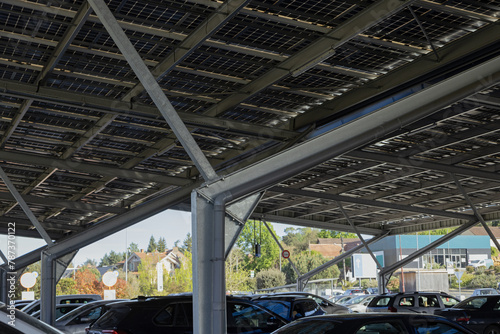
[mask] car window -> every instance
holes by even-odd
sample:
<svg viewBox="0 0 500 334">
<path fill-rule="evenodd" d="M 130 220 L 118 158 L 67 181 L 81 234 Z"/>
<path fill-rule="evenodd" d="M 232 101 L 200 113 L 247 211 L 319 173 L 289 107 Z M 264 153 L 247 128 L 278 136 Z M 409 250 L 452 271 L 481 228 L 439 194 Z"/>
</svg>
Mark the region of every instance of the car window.
<svg viewBox="0 0 500 334">
<path fill-rule="evenodd" d="M 336 323 L 329 321 L 316 320 L 313 322 L 297 322 L 290 326 L 285 326 L 272 333 L 275 334 L 279 334 L 283 333 L 290 334 L 326 334 L 335 333 Z"/>
<path fill-rule="evenodd" d="M 279 315 L 284 318 L 289 319 L 290 315 L 290 303 L 286 302 L 287 301 L 275 300 L 255 300 L 256 303 Z"/>
<path fill-rule="evenodd" d="M 417 306 L 422 307 L 440 307 L 440 305 L 436 296 L 432 295 L 423 295 L 418 297 L 419 305 Z"/>
<path fill-rule="evenodd" d="M 248 332 L 254 332 L 257 327 L 261 331 L 270 332 L 277 328 L 270 320 L 273 316 L 273 315 L 253 305 L 247 304 L 246 303 L 230 302 L 227 307 L 227 324 L 228 328 L 232 327 L 236 327 L 238 328 L 237 332 L 241 333 Z"/>
<path fill-rule="evenodd" d="M 192 327 L 193 317 L 193 310 L 192 303 L 176 303 L 174 304 L 170 304 L 163 309 L 154 319 L 154 323 L 155 322 L 162 325 L 167 325 L 177 327 Z"/>
<path fill-rule="evenodd" d="M 396 322 L 377 322 L 373 323 L 366 324 L 359 328 L 354 334 L 397 334 L 406 333 L 405 327 L 402 323 Z"/>
<path fill-rule="evenodd" d="M 488 299 L 485 297 L 483 298 L 475 298 L 468 300 L 462 302 L 456 305 L 458 306 L 455 307 L 466 309 L 479 309 L 486 303 Z"/>
<path fill-rule="evenodd" d="M 460 330 L 450 325 L 445 323 L 435 322 L 421 322 L 423 323 L 414 324 L 416 331 L 417 334 L 450 334 L 467 333 L 465 332 Z"/>
<path fill-rule="evenodd" d="M 500 298 L 495 304 L 493 307 L 493 310 L 497 311 L 500 310 Z"/>
<path fill-rule="evenodd" d="M 455 305 L 460 301 L 456 299 L 449 296 L 440 296 L 442 302 L 445 308 L 447 308 L 451 307 Z"/>
<path fill-rule="evenodd" d="M 99 318 L 102 314 L 103 306 L 99 306 L 89 310 L 78 316 L 70 322 L 69 321 L 68 325 L 74 325 L 78 324 L 89 323 Z"/>
<path fill-rule="evenodd" d="M 388 306 L 391 299 L 390 297 L 383 297 L 376 300 L 375 301 L 374 306 Z"/>
<path fill-rule="evenodd" d="M 413 307 L 416 305 L 415 301 L 415 297 L 413 296 L 406 296 L 408 297 L 404 297 L 399 300 L 399 304 L 397 305 L 404 307 Z"/>
</svg>

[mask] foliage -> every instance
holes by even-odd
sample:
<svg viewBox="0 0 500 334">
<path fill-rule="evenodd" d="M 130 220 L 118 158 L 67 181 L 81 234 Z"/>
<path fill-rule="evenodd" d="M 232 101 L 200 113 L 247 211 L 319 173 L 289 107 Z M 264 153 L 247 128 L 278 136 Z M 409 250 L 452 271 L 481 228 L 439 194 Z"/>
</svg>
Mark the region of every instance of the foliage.
<svg viewBox="0 0 500 334">
<path fill-rule="evenodd" d="M 285 285 L 285 274 L 277 269 L 270 269 L 266 270 L 263 270 L 256 274 L 256 289 L 263 289 L 281 286 Z"/>
<path fill-rule="evenodd" d="M 233 248 L 230 253 L 225 263 L 226 281 L 226 290 L 232 293 L 249 291 L 253 291 L 255 288 L 255 280 L 250 278 L 250 272 L 243 267 L 243 266 L 239 264 L 243 262 L 245 256 L 241 250 L 237 248 Z"/>
<path fill-rule="evenodd" d="M 500 254 L 499 250 L 495 247 L 491 247 L 491 256 L 494 257 L 498 257 Z"/>
<path fill-rule="evenodd" d="M 111 250 L 108 256 L 107 252 L 101 260 L 99 264 L 99 267 L 109 266 L 114 265 L 124 260 L 125 260 L 125 253 L 116 253 L 115 251 Z"/>
<path fill-rule="evenodd" d="M 131 242 L 128 248 L 129 250 L 129 254 L 136 252 L 140 252 L 140 250 L 137 243 L 132 242 L 132 244 Z"/>
<path fill-rule="evenodd" d="M 471 273 L 473 273 L 475 270 L 476 269 L 472 266 L 467 266 L 466 268 L 466 272 Z"/>
<path fill-rule="evenodd" d="M 147 250 L 148 253 L 155 252 L 153 251 L 157 250 L 157 244 L 153 235 L 150 237 L 149 244 Z"/>
<path fill-rule="evenodd" d="M 183 255 L 181 266 L 180 268 L 176 268 L 172 274 L 164 276 L 164 291 L 168 294 L 172 293 L 189 292 L 193 290 L 192 282 L 193 278 L 192 267 L 192 253 L 187 252 Z"/>
<path fill-rule="evenodd" d="M 140 290 L 140 294 L 144 296 L 150 296 L 157 295 L 157 278 L 156 267 L 153 263 L 153 259 L 150 257 L 145 257 L 141 262 L 138 267 L 138 274 L 139 272 L 138 278 Z"/>
<path fill-rule="evenodd" d="M 314 269 L 329 261 L 325 258 L 318 252 L 314 251 L 304 251 L 297 254 L 291 254 L 290 259 L 294 263 L 296 268 L 300 274 L 304 274 Z M 334 278 L 338 278 L 340 274 L 340 270 L 339 270 L 337 265 L 333 265 L 317 274 L 310 279 Z M 286 276 L 286 280 L 287 284 L 295 283 L 297 280 L 297 274 L 289 261 L 283 267 L 283 271 Z"/>
<path fill-rule="evenodd" d="M 489 274 L 480 274 L 478 275 L 474 275 L 474 276 L 467 286 L 467 288 L 474 288 L 472 289 L 481 288 L 496 288 L 497 286 L 497 281 L 495 275 Z"/>
<path fill-rule="evenodd" d="M 378 287 L 378 284 L 376 279 L 363 279 L 362 278 L 361 283 L 362 288 L 366 289 L 367 288 Z"/>
<path fill-rule="evenodd" d="M 79 294 L 98 294 L 102 295 L 103 288 L 102 287 L 100 275 L 96 268 L 89 267 L 83 267 L 75 272 L 75 276 L 74 278 L 76 283 L 76 287 Z"/>
<path fill-rule="evenodd" d="M 279 247 L 267 228 L 265 227 L 263 222 L 252 221 L 248 221 L 245 225 L 237 241 L 237 246 L 247 255 L 244 260 L 244 264 L 245 270 L 254 270 L 259 271 L 272 268 L 277 266 L 281 252 Z M 256 258 L 254 251 L 255 243 L 259 243 L 261 247 L 261 256 Z M 272 226 L 268 225 L 274 235 L 276 234 Z"/>
<path fill-rule="evenodd" d="M 75 279 L 69 277 L 67 278 L 61 278 L 57 284 L 56 287 L 56 294 L 59 295 L 64 295 L 77 294 L 79 293 Z"/>
<path fill-rule="evenodd" d="M 165 238 L 164 237 L 160 237 L 157 244 L 157 248 L 158 252 L 162 253 L 166 251 L 167 247 Z"/>
<path fill-rule="evenodd" d="M 183 240 L 183 245 L 179 248 L 181 252 L 185 253 L 186 252 L 192 253 L 192 238 L 190 233 L 188 233 L 184 241 Z"/>
<path fill-rule="evenodd" d="M 396 292 L 400 290 L 400 282 L 399 278 L 395 277 L 391 277 L 386 287 L 387 287 L 387 289 L 391 291 Z"/>
<path fill-rule="evenodd" d="M 347 238 L 345 239 L 352 238 L 358 238 L 357 234 L 353 233 L 342 232 L 330 230 L 322 230 L 318 233 L 318 237 L 321 238 Z"/>
<path fill-rule="evenodd" d="M 307 228 L 285 228 L 286 235 L 282 236 L 282 241 L 291 249 L 295 252 L 299 252 L 304 251 L 309 249 L 309 244 L 317 241 L 318 237 L 319 230 L 307 227 Z"/>
<path fill-rule="evenodd" d="M 82 265 L 84 267 L 90 266 L 93 267 L 97 267 L 97 261 L 94 259 L 88 259 L 88 257 Z"/>
<path fill-rule="evenodd" d="M 445 235 L 449 233 L 450 233 L 456 229 L 456 227 L 452 228 L 447 228 L 432 230 L 421 232 L 416 233 L 419 235 Z"/>
</svg>

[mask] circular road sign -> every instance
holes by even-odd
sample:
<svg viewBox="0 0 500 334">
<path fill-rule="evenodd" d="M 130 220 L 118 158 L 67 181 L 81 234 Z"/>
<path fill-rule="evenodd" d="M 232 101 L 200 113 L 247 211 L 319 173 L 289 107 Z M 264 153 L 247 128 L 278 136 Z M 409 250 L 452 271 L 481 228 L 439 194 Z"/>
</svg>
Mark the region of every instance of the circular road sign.
<svg viewBox="0 0 500 334">
<path fill-rule="evenodd" d="M 117 280 L 117 276 L 118 276 L 116 271 L 114 272 L 109 272 L 111 271 L 107 272 L 103 275 L 102 280 L 103 284 L 107 286 L 107 287 L 111 287 L 116 284 Z"/>
<path fill-rule="evenodd" d="M 290 252 L 287 250 L 283 250 L 282 253 L 282 257 L 286 259 L 290 257 Z"/>
<path fill-rule="evenodd" d="M 20 282 L 23 287 L 28 289 L 33 287 L 36 283 L 36 278 L 38 275 L 38 273 L 34 272 L 27 272 L 23 274 L 22 274 L 20 278 Z"/>
</svg>

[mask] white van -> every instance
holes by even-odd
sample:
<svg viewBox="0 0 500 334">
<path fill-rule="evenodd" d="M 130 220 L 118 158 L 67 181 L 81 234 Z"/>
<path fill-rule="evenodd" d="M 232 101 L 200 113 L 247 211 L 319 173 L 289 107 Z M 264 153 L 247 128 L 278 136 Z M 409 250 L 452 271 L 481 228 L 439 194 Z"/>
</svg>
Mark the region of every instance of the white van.
<svg viewBox="0 0 500 334">
<path fill-rule="evenodd" d="M 479 260 L 475 260 L 471 261 L 470 265 L 476 268 L 483 266 L 487 268 L 489 268 L 494 265 L 494 264 L 493 260 L 489 259 L 483 259 Z"/>
</svg>

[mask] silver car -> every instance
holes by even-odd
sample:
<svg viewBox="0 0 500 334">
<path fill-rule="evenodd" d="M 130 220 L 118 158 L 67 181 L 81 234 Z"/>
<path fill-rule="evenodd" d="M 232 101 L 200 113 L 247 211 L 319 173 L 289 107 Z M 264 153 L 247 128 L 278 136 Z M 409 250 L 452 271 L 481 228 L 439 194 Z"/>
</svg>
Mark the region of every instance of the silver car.
<svg viewBox="0 0 500 334">
<path fill-rule="evenodd" d="M 392 312 L 415 313 L 428 313 L 433 314 L 435 310 L 439 309 L 448 308 L 460 302 L 458 299 L 448 294 L 440 292 L 407 292 L 409 293 L 386 294 L 379 295 L 372 299 L 368 305 L 366 311 L 369 312 Z"/>
</svg>

